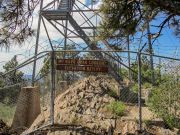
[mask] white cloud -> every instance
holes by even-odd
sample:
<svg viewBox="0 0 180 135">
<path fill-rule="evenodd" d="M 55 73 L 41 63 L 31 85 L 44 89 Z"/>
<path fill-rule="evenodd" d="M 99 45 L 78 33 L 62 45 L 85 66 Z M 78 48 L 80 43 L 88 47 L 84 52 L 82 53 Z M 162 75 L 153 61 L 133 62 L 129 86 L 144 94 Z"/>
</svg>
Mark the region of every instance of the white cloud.
<svg viewBox="0 0 180 135">
<path fill-rule="evenodd" d="M 3 60 L 4 61 L 8 61 L 15 55 L 19 54 L 23 54 L 25 56 L 19 55 L 18 58 L 19 62 L 21 62 L 26 59 L 27 59 L 27 57 L 33 56 L 34 50 L 35 45 L 36 37 L 31 37 L 33 38 L 29 38 L 21 47 L 17 46 L 13 46 L 10 50 L 9 52 L 4 51 L 0 52 L 1 57 Z M 39 48 L 39 52 L 45 50 L 49 48 L 50 50 L 50 45 L 48 44 L 47 37 L 45 30 L 43 27 L 42 23 L 41 22 L 41 27 L 39 44 L 41 44 L 41 46 Z M 53 41 L 54 40 L 58 40 L 63 39 L 63 36 L 58 32 L 57 31 L 49 22 L 45 21 L 46 22 L 46 26 L 49 34 Z M 33 26 L 32 24 L 33 29 L 37 30 L 38 20 L 38 13 L 39 7 L 38 7 L 35 12 L 34 15 Z M 73 13 L 73 18 L 79 23 L 77 24 L 81 24 L 85 21 L 84 20 L 79 13 Z M 83 42 L 82 39 L 78 38 L 76 39 L 72 39 L 73 41 L 77 43 L 81 43 Z M 92 12 L 89 12 L 85 13 L 87 17 L 91 17 L 94 13 Z M 88 9 L 83 6 L 83 5 L 78 2 L 77 1 L 77 5 L 81 8 Z M 99 2 L 94 5 L 94 8 L 98 8 L 100 4 L 100 2 Z M 46 0 L 45 2 L 44 0 L 44 5 L 45 5 L 51 1 L 53 0 Z M 94 16 L 91 20 L 94 24 L 96 19 Z M 88 1 L 82 0 L 78 0 L 80 1 L 84 4 Z M 72 26 L 69 25 L 68 29 L 74 30 L 72 27 Z M 3 64 L 0 64 L 0 69 L 2 69 Z M 60 30 L 63 31 L 63 29 L 61 26 Z M 89 7 L 91 7 L 90 4 Z M 88 32 L 90 32 L 89 30 Z"/>
</svg>

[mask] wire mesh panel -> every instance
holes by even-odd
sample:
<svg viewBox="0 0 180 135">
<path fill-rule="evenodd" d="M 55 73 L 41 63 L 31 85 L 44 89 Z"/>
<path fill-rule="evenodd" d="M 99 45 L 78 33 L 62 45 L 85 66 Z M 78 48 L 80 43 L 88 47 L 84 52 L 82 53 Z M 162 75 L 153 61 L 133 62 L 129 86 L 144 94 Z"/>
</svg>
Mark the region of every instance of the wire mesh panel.
<svg viewBox="0 0 180 135">
<path fill-rule="evenodd" d="M 25 73 L 27 78 L 28 72 L 32 74 L 32 71 L 28 71 L 28 67 L 33 66 L 33 61 L 21 67 L 6 74 L 2 75 L 1 81 L 6 85 L 0 90 L 1 94 L 1 105 L 3 109 L 0 114 L 3 120 L 9 124 L 16 122 L 19 126 L 15 128 L 19 133 L 25 130 L 25 134 L 41 132 L 55 132 L 53 131 L 48 131 L 53 128 L 55 130 L 60 134 L 64 131 L 73 133 L 90 132 L 94 134 L 121 133 L 133 128 L 132 133 L 139 130 L 139 127 L 147 132 L 153 129 L 149 125 L 155 126 L 156 123 L 160 123 L 165 126 L 179 128 L 179 65 L 179 61 L 174 59 L 170 60 L 167 58 L 160 59 L 154 56 L 154 71 L 150 67 L 149 55 L 145 54 L 132 55 L 131 64 L 128 63 L 127 53 L 119 52 L 99 52 L 104 59 L 99 59 L 93 56 L 93 52 L 85 52 L 71 51 L 72 52 L 59 51 L 55 52 L 51 52 L 42 57 L 38 57 L 36 62 L 37 68 L 35 82 L 35 87 L 29 87 L 31 79 L 28 79 L 23 76 L 20 76 L 21 72 Z M 108 72 L 100 72 L 94 67 L 104 67 L 108 67 Z M 18 124 L 17 117 L 22 118 Z M 154 76 L 155 80 L 152 80 L 152 73 Z M 30 117 L 27 112 L 32 112 Z M 24 122 L 27 123 L 22 126 Z M 126 127 L 129 129 L 124 129 Z"/>
<path fill-rule="evenodd" d="M 20 89 L 20 86 L 16 85 L 18 86 L 15 86 L 3 88 L 0 89 L 1 96 L 0 109 L 1 107 L 0 112 L 0 118 L 9 125 L 13 124 L 12 123 L 13 117 L 15 112 L 16 106 L 18 95 L 20 91 L 21 87 Z"/>
<path fill-rule="evenodd" d="M 78 127 L 78 126 L 87 127 L 88 128 L 95 133 L 99 133 L 100 132 L 104 133 L 109 131 L 109 128 L 115 128 L 115 118 L 121 118 L 126 120 L 135 121 L 138 119 L 138 112 L 136 116 L 133 113 L 133 108 L 135 111 L 139 109 L 137 105 L 138 102 L 137 93 L 130 89 L 129 82 L 120 80 L 118 81 L 109 73 L 113 71 L 106 72 L 108 73 L 88 72 L 77 71 L 71 67 L 75 71 L 71 71 L 62 69 L 56 70 L 56 84 L 53 115 L 55 125 L 59 124 L 60 128 L 63 124 L 66 128 L 68 125 Z M 63 52 L 59 51 L 56 55 L 56 59 L 63 59 L 68 61 L 74 59 L 77 63 L 73 66 L 80 66 L 84 62 L 90 62 L 87 60 L 96 60 L 102 61 L 90 55 L 90 53 L 79 53 L 76 57 L 72 57 L 72 54 L 67 57 L 62 57 Z M 51 113 L 52 106 L 49 108 L 45 103 L 45 109 L 39 118 L 38 122 L 36 122 L 34 127 L 39 127 L 47 125 L 49 120 L 51 121 L 52 116 L 48 117 Z M 119 76 L 124 69 L 120 63 L 112 58 L 110 53 L 108 57 L 103 57 L 108 61 L 108 65 L 111 65 L 111 69 Z M 43 77 L 47 82 L 42 84 L 48 85 L 53 80 L 46 80 L 49 78 Z M 107 119 L 107 125 L 100 123 L 105 121 L 99 119 Z M 120 119 L 117 123 L 123 122 Z M 90 118 L 92 121 L 87 122 Z M 52 67 L 49 61 L 50 66 L 49 69 Z M 60 133 L 62 129 L 58 129 Z M 104 116 L 108 114 L 109 112 L 109 116 Z M 33 132 L 39 131 L 38 129 Z M 96 127 L 92 127 L 93 124 Z M 67 64 L 66 62 L 62 64 Z M 48 73 L 46 76 L 48 77 Z M 129 114 L 131 111 L 131 115 Z M 45 95 L 48 96 L 49 94 Z M 122 126 L 122 124 L 119 125 Z M 78 52 L 73 52 L 74 53 Z"/>
<path fill-rule="evenodd" d="M 15 131 L 16 132 L 20 133 L 26 129 L 30 127 L 33 122 L 40 113 L 40 108 L 44 108 L 40 106 L 40 100 L 42 96 L 40 91 L 42 91 L 40 85 L 40 81 L 38 82 L 37 80 L 37 87 L 31 87 L 32 80 L 32 77 L 33 57 L 28 59 L 23 62 L 18 64 L 17 59 L 12 58 L 14 59 L 12 59 L 3 66 L 4 70 L 5 70 L 4 73 L 1 73 L 0 80 L 1 84 L 0 93 L 0 103 L 1 107 L 0 112 L 0 118 L 10 126 L 13 132 Z M 42 61 L 43 60 L 38 57 L 37 63 L 39 64 L 38 67 L 38 71 L 39 69 L 39 72 L 42 67 Z M 41 56 L 39 57 L 43 57 L 45 56 Z"/>
<path fill-rule="evenodd" d="M 9 71 L 16 67 L 18 63 L 14 56 L 10 61 L 5 64 L 4 65 L 3 67 L 6 73 L 7 72 L 8 72 L 10 73 L 3 75 L 5 74 L 1 73 L 0 82 L 1 82 L 0 95 L 1 99 L 0 102 L 2 107 L 1 108 L 1 114 L 0 118 L 2 119 L 10 125 L 11 125 L 16 108 L 17 103 L 20 92 L 22 87 L 26 86 L 28 81 L 23 71 L 19 70 L 12 70 L 14 71 L 10 72 Z"/>
<path fill-rule="evenodd" d="M 179 116 L 179 108 L 180 104 L 179 103 L 179 73 L 179 67 L 180 61 L 176 59 L 171 59 L 158 57 L 153 57 L 154 62 L 153 65 L 154 69 L 153 73 L 149 67 L 142 67 L 144 71 L 144 75 L 149 81 L 150 82 L 144 81 L 142 83 L 142 98 L 144 99 L 145 103 L 143 107 L 142 108 L 142 118 L 143 122 L 147 125 L 153 125 L 158 124 L 156 125 L 161 125 L 167 128 L 173 128 L 178 129 L 180 125 Z M 154 74 L 155 80 L 153 80 L 152 79 L 152 74 Z M 154 85 L 152 82 L 154 81 Z M 154 129 L 157 130 L 159 129 Z"/>
</svg>

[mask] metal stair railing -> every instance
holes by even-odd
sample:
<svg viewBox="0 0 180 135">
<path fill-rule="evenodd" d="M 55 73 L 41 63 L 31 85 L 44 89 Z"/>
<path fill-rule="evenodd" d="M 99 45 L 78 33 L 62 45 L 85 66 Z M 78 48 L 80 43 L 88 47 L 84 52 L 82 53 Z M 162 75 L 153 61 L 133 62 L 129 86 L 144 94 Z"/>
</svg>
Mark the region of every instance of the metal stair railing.
<svg viewBox="0 0 180 135">
<path fill-rule="evenodd" d="M 91 50 L 99 50 L 99 49 L 91 40 L 86 34 L 84 31 L 74 19 L 70 14 L 73 8 L 73 6 L 75 2 L 74 0 L 61 0 L 59 4 L 58 10 L 50 11 L 43 11 L 42 13 L 45 17 L 46 19 L 51 20 L 69 20 L 70 23 L 75 30 L 88 46 Z M 109 71 L 112 76 L 120 83 L 122 80 L 122 78 L 117 69 L 116 70 L 117 65 L 116 63 L 112 64 L 110 60 L 107 59 L 107 60 L 110 64 L 109 65 Z M 105 59 L 107 58 L 103 55 L 103 53 L 92 53 L 98 58 L 101 59 Z M 113 54 L 109 53 L 104 53 L 107 56 L 111 55 L 113 58 Z M 107 42 L 106 44 L 104 43 L 105 41 L 102 42 L 107 46 Z"/>
<path fill-rule="evenodd" d="M 70 13 L 73 8 L 73 6 L 75 2 L 75 0 L 61 0 L 59 4 L 58 10 L 64 10 L 69 12 Z"/>
<path fill-rule="evenodd" d="M 80 36 L 85 42 L 91 50 L 99 50 L 99 48 L 95 45 L 97 44 L 94 44 L 82 29 L 73 18 L 70 14 L 69 17 L 69 21 L 72 26 L 77 32 Z M 102 53 L 98 52 L 92 54 L 95 55 L 97 58 L 102 59 L 106 59 L 109 63 L 109 71 L 112 76 L 116 79 L 116 81 L 120 83 L 121 80 L 122 82 L 122 78 L 119 74 L 116 68 L 114 68 L 114 64 L 117 65 L 114 63 L 113 65 L 110 60 L 105 58 Z"/>
<path fill-rule="evenodd" d="M 43 10 L 41 11 L 41 15 L 43 15 L 46 19 L 51 20 L 68 20 L 68 16 L 71 12 L 73 8 L 73 6 L 75 2 L 74 0 L 61 0 L 57 9 L 53 10 Z"/>
</svg>

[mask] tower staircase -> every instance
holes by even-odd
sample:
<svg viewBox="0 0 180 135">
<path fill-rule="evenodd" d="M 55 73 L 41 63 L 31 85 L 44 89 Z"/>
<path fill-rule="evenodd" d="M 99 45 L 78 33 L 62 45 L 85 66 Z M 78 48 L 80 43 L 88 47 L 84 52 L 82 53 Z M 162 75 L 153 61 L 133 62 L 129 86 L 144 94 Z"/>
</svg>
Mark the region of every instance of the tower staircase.
<svg viewBox="0 0 180 135">
<path fill-rule="evenodd" d="M 76 21 L 71 15 L 75 1 L 76 0 L 61 0 L 57 9 L 55 10 L 45 10 L 41 11 L 41 15 L 43 15 L 48 21 L 67 20 L 68 20 L 71 25 L 78 34 L 80 38 L 84 40 L 84 42 L 88 45 L 89 49 L 94 50 L 100 50 L 100 48 L 98 48 L 96 44 L 92 42 L 90 38 L 88 36 L 83 29 Z M 94 52 L 96 53 L 91 52 L 99 59 L 104 59 L 108 61 L 109 63 L 109 73 L 115 78 L 117 82 L 121 83 L 122 82 L 122 78 L 119 72 L 117 64 L 118 63 L 112 62 L 112 59 L 107 59 L 107 54 L 112 56 L 113 57 L 112 53 L 106 53 L 106 54 L 99 52 Z M 102 41 L 108 48 L 109 50 L 110 48 L 110 47 L 107 42 L 103 41 Z"/>
</svg>

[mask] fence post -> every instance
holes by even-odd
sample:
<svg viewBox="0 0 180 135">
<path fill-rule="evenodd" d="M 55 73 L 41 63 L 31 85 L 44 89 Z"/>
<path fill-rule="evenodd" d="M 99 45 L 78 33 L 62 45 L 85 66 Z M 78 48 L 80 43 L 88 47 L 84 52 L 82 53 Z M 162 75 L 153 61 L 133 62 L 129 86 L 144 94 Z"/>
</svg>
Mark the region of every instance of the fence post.
<svg viewBox="0 0 180 135">
<path fill-rule="evenodd" d="M 40 32 L 41 24 L 41 20 L 42 18 L 40 13 L 39 15 L 38 23 L 37 32 L 36 38 L 35 51 L 35 55 L 34 53 L 35 56 L 34 61 L 33 65 L 34 63 L 33 67 L 32 80 L 32 86 L 36 85 L 35 84 L 35 78 L 36 72 L 36 68 L 37 62 L 36 64 L 37 61 L 36 60 L 37 56 L 36 56 L 38 53 L 39 40 Z M 43 6 L 43 0 L 41 0 L 40 3 L 40 12 L 42 10 Z"/>
<path fill-rule="evenodd" d="M 51 125 L 54 125 L 54 106 L 55 92 L 55 53 L 53 50 L 50 55 L 51 55 L 51 96 L 50 111 L 50 119 Z"/>
<path fill-rule="evenodd" d="M 142 67 L 141 62 L 141 52 L 138 52 L 138 100 L 139 114 L 139 118 L 138 129 L 140 133 L 142 130 L 142 110 L 141 95 L 142 94 L 141 87 L 141 82 L 142 84 L 141 75 L 141 65 Z"/>
</svg>

